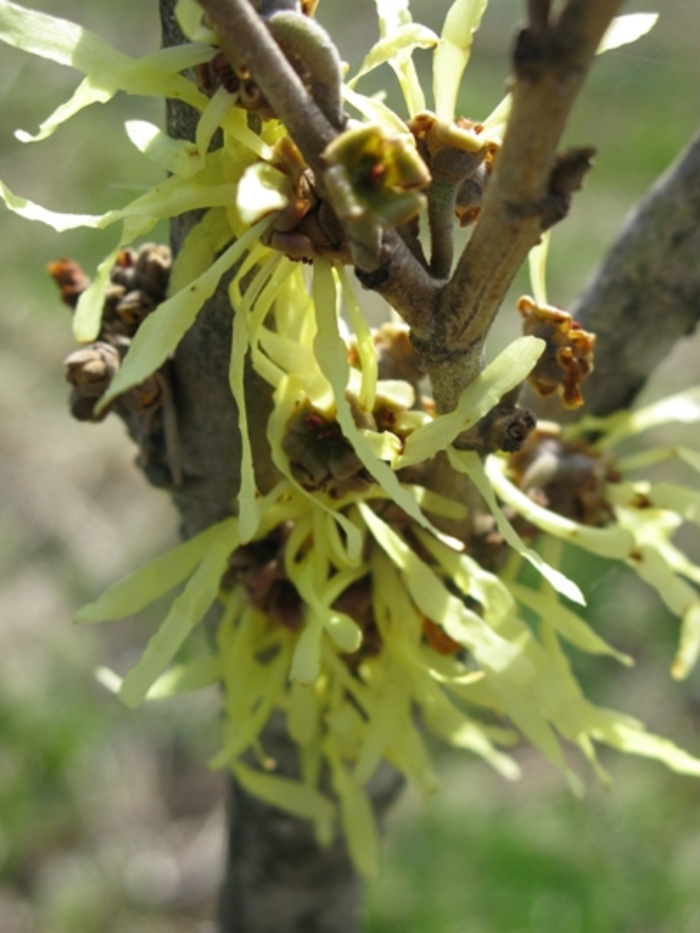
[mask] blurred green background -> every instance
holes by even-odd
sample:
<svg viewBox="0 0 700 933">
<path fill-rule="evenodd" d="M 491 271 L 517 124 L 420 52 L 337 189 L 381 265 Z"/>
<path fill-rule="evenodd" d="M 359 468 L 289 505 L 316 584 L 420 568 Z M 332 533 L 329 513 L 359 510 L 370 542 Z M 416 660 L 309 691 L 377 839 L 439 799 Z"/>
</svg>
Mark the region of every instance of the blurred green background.
<svg viewBox="0 0 700 933">
<path fill-rule="evenodd" d="M 165 495 L 149 488 L 133 464 L 135 451 L 117 420 L 87 426 L 70 420 L 60 361 L 72 350 L 69 321 L 44 270 L 49 260 L 70 255 L 91 271 L 114 237 L 114 231 L 58 234 L 0 210 L 3 305 L 0 323 L 0 931 L 11 933 L 213 933 L 212 917 L 223 855 L 223 777 L 207 771 L 205 760 L 216 744 L 216 697 L 213 692 L 128 713 L 96 683 L 92 671 L 101 664 L 126 667 L 146 637 L 144 621 L 75 629 L 69 622 L 78 605 L 177 539 L 177 519 Z M 670 774 L 653 762 L 603 756 L 617 783 L 606 793 L 589 778 L 587 799 L 574 800 L 559 776 L 526 747 L 519 752 L 525 778 L 509 786 L 479 763 L 435 748 L 445 785 L 441 794 L 424 804 L 408 793 L 391 817 L 382 873 L 368 893 L 365 930 L 376 933 L 696 933 L 700 928 L 700 782 Z M 700 106 L 700 8 L 694 0 L 665 0 L 659 24 L 649 37 L 599 60 L 570 126 L 568 142 L 599 146 L 597 165 L 570 218 L 554 234 L 550 263 L 550 299 L 565 307 L 595 267 L 629 209 L 696 131 Z M 75 73 L 4 47 L 0 52 L 0 176 L 11 189 L 58 211 L 97 212 L 123 204 L 158 180 L 159 172 L 129 145 L 121 124 L 135 117 L 161 122 L 161 103 L 124 97 L 87 111 L 39 146 L 23 146 L 12 137 L 15 128 L 31 130 L 76 87 Z M 678 629 L 654 596 L 622 570 L 599 561 L 582 566 L 592 619 L 609 640 L 638 659 L 632 672 L 604 660 L 575 664 L 593 699 L 636 714 L 698 755 L 700 748 L 700 680 L 697 672 L 679 686 L 667 675 Z M 467 115 L 482 119 L 503 96 L 508 47 L 523 6 L 514 0 L 492 0 L 476 43 L 459 108 Z M 156 0 L 87 4 L 71 0 L 43 0 L 37 8 L 83 23 L 133 56 L 150 51 L 159 43 Z M 377 34 L 372 2 L 322 1 L 318 18 L 336 30 L 341 51 L 354 69 Z M 650 399 L 698 381 L 698 337 L 683 341 L 644 392 Z M 448 4 L 443 0 L 413 0 L 414 17 L 438 30 Z M 494 336 L 494 346 L 515 333 L 516 315 L 505 310 Z M 685 531 L 684 544 L 698 555 L 699 536 Z M 378 74 L 396 103 L 393 75 Z M 634 2 L 625 11 L 654 10 L 654 3 Z M 431 58 L 425 52 L 418 62 L 427 75 Z M 521 276 L 511 297 L 528 289 Z M 671 442 L 668 429 L 657 440 Z"/>
</svg>

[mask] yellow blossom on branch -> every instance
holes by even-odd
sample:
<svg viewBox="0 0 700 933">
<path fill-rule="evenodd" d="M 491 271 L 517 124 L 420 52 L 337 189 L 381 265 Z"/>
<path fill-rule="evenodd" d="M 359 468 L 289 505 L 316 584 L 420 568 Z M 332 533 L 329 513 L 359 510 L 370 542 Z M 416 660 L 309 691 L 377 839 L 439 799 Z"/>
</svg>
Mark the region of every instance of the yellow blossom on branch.
<svg viewBox="0 0 700 933">
<path fill-rule="evenodd" d="M 529 378 L 545 395 L 558 390 L 569 408 L 580 404 L 579 382 L 591 371 L 592 338 L 543 298 L 521 300 L 526 334 L 495 357 L 458 397 L 453 412 L 438 414 L 427 395 L 405 331 L 395 325 L 374 335 L 345 266 L 353 250 L 343 221 L 368 222 L 359 232 L 380 249 L 385 230 L 411 224 L 421 213 L 427 188 L 455 172 L 485 185 L 499 147 L 507 105 L 478 125 L 455 119 L 456 92 L 484 9 L 485 0 L 458 0 L 450 8 L 440 37 L 413 23 L 407 2 L 377 1 L 381 35 L 356 77 L 389 63 L 405 94 L 410 122 L 348 85 L 342 95 L 364 118 L 342 129 L 322 155 L 327 171 L 321 184 L 280 122 L 254 103 L 246 75 L 233 80 L 219 58 L 218 38 L 194 0 L 179 0 L 178 17 L 190 43 L 134 61 L 78 26 L 0 0 L 0 39 L 81 71 L 86 76 L 73 98 L 43 124 L 34 140 L 46 137 L 76 111 L 121 91 L 182 99 L 200 112 L 194 141 L 174 140 L 142 121 L 127 126 L 133 144 L 171 176 L 131 203 L 100 216 L 53 213 L 1 186 L 0 193 L 10 210 L 61 229 L 122 224 L 121 235 L 90 285 L 68 268 L 56 270 L 66 299 L 77 299 L 75 335 L 90 347 L 68 359 L 74 384 L 89 385 L 92 418 L 158 373 L 222 281 L 226 281 L 234 329 L 228 377 L 241 432 L 240 489 L 230 515 L 118 582 L 75 616 L 83 624 L 126 617 L 170 595 L 166 616 L 125 678 L 103 670 L 98 675 L 129 706 L 218 683 L 225 715 L 213 767 L 229 768 L 246 791 L 313 823 L 319 843 L 328 844 L 339 821 L 359 872 L 369 877 L 378 870 L 378 840 L 366 787 L 382 761 L 389 761 L 425 796 L 438 786 L 423 730 L 479 756 L 508 780 L 520 772 L 508 750 L 522 735 L 559 769 L 577 794 L 584 785 L 565 757 L 563 740 L 577 747 L 603 780 L 597 744 L 659 759 L 677 771 L 700 776 L 700 762 L 622 713 L 596 706 L 583 695 L 561 643 L 629 665 L 633 660 L 610 644 L 568 605 L 585 602 L 581 588 L 560 569 L 559 541 L 631 566 L 681 619 L 681 643 L 672 672 L 685 677 L 700 652 L 699 570 L 670 540 L 680 523 L 699 521 L 698 492 L 629 476 L 645 463 L 607 455 L 618 440 L 683 411 L 688 422 L 700 419 L 697 391 L 674 404 L 538 433 L 514 460 L 464 449 L 463 438 Z M 120 358 L 102 315 L 107 287 L 126 247 L 165 218 L 202 211 L 174 262 L 164 300 L 134 321 L 128 351 Z M 443 531 L 451 522 L 473 520 L 474 501 L 457 503 L 425 479 L 437 457 L 468 478 L 487 505 L 498 558 L 512 554 L 501 573 L 482 565 L 470 543 Z M 297 778 L 276 774 L 265 752 L 265 726 L 277 712 L 299 752 Z M 181 647 L 215 604 L 222 612 L 213 652 L 181 662 Z M 266 426 L 249 424 L 246 371 L 250 366 L 269 387 L 273 408 Z M 277 475 L 271 490 L 258 491 L 251 434 L 264 429 Z M 411 57 L 416 48 L 435 48 L 435 115 L 430 114 Z M 467 189 L 460 188 L 447 219 L 473 217 Z M 518 574 L 521 560 L 537 570 L 537 586 L 525 585 Z M 181 74 L 195 65 L 208 66 L 201 88 Z M 678 449 L 681 460 L 698 470 L 698 453 Z M 608 47 L 630 35 L 622 25 Z M 527 621 L 533 613 L 542 624 L 536 633 Z"/>
</svg>

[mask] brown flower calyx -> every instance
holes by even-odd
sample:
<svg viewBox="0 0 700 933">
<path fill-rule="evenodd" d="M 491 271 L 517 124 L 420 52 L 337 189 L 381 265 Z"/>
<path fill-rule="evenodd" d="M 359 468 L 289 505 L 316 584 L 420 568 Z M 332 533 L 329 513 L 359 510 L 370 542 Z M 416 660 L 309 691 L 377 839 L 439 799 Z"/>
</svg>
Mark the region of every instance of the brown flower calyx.
<svg viewBox="0 0 700 933">
<path fill-rule="evenodd" d="M 440 122 L 433 113 L 423 112 L 415 116 L 408 124 L 416 139 L 418 150 L 425 162 L 433 179 L 433 192 L 428 195 L 444 197 L 443 193 L 437 194 L 437 189 L 449 189 L 452 211 L 463 228 L 476 222 L 498 150 L 497 144 L 492 141 L 484 143 L 478 138 L 483 129 L 482 125 L 463 117 L 452 123 Z"/>
<path fill-rule="evenodd" d="M 246 110 L 254 113 L 263 120 L 273 119 L 275 114 L 260 89 L 250 76 L 249 72 L 243 68 L 234 69 L 225 56 L 223 52 L 219 52 L 208 62 L 197 66 L 195 70 L 198 88 L 209 96 L 213 96 L 222 86 L 233 98 L 232 105 L 237 105 Z"/>
<path fill-rule="evenodd" d="M 439 120 L 435 114 L 425 111 L 415 115 L 407 124 L 409 129 L 414 136 L 422 153 L 425 152 L 426 161 L 432 171 L 432 163 L 438 153 L 446 149 L 471 155 L 474 159 L 469 166 L 466 162 L 460 167 L 470 173 L 485 157 L 488 151 L 496 151 L 497 145 L 491 141 L 485 144 L 479 138 L 479 133 L 483 130 L 482 126 L 467 118 L 460 118 L 452 123 Z"/>
<path fill-rule="evenodd" d="M 172 258 L 169 247 L 150 243 L 141 246 L 137 249 L 127 248 L 120 251 L 110 274 L 110 283 L 105 290 L 101 330 L 98 338 L 116 345 L 124 345 L 122 338 L 131 338 L 143 321 L 167 295 Z M 48 272 L 60 288 L 61 300 L 74 310 L 81 295 L 89 286 L 90 280 L 77 262 L 67 259 L 61 259 L 48 264 Z"/>
<path fill-rule="evenodd" d="M 368 575 L 357 580 L 344 590 L 334 602 L 332 608 L 349 616 L 356 622 L 362 633 L 362 641 L 357 651 L 342 656 L 344 661 L 350 670 L 355 671 L 365 659 L 377 656 L 382 650 L 383 642 L 372 611 L 372 600 L 371 577 Z"/>
<path fill-rule="evenodd" d="M 292 631 L 300 631 L 304 621 L 304 603 L 298 591 L 288 576 L 285 567 L 285 546 L 294 528 L 294 523 L 288 522 L 272 531 L 264 538 L 251 542 L 236 549 L 229 558 L 229 566 L 221 581 L 222 590 L 229 590 L 239 584 L 245 588 L 252 606 L 270 617 L 277 624 Z M 355 621 L 362 631 L 362 643 L 357 651 L 343 658 L 353 671 L 365 658 L 377 655 L 383 645 L 372 611 L 371 579 L 368 575 L 354 582 L 343 591 L 332 604 L 332 609 L 346 614 Z M 311 544 L 310 540 L 304 547 L 307 551 Z"/>
<path fill-rule="evenodd" d="M 372 335 L 377 357 L 378 380 L 369 424 L 363 425 L 379 431 L 388 431 L 403 439 L 424 422 L 427 416 L 435 417 L 434 400 L 422 394 L 420 384 L 425 378 L 422 370 L 420 357 L 411 340 L 410 328 L 402 322 L 388 322 L 373 330 Z M 361 355 L 354 337 L 348 346 L 348 358 L 351 365 L 358 371 L 362 369 Z M 360 417 L 356 387 L 347 391 L 347 398 L 359 410 L 356 417 Z"/>
<path fill-rule="evenodd" d="M 477 167 L 474 173 L 463 181 L 457 191 L 455 205 L 455 214 L 462 228 L 477 223 L 486 189 L 493 170 L 493 159 L 488 157 Z"/>
<path fill-rule="evenodd" d="M 450 637 L 443 628 L 427 617 L 423 617 L 422 624 L 423 635 L 427 645 L 437 653 L 443 656 L 453 656 L 463 651 L 463 646 Z"/>
<path fill-rule="evenodd" d="M 523 317 L 523 333 L 543 339 L 546 343 L 546 348 L 527 380 L 540 396 L 548 396 L 558 392 L 563 407 L 569 409 L 580 407 L 584 402 L 580 388 L 581 382 L 593 371 L 593 358 L 596 339 L 594 334 L 585 331 L 565 311 L 546 305 L 539 306 L 530 297 L 522 297 L 516 306 Z"/>
<path fill-rule="evenodd" d="M 335 498 L 341 498 L 348 491 L 365 491 L 371 484 L 372 480 L 349 442 L 343 435 L 339 424 L 313 408 L 309 403 L 301 407 L 289 422 L 288 431 L 282 443 L 282 447 L 289 458 L 293 474 L 302 487 L 310 491 L 322 490 Z M 376 424 L 370 415 L 365 417 L 372 422 L 362 426 L 376 428 Z"/>
<path fill-rule="evenodd" d="M 111 345 L 102 341 L 97 341 L 70 354 L 64 362 L 66 369 L 66 379 L 73 387 L 70 401 L 71 413 L 80 421 L 102 421 L 107 413 L 104 409 L 99 415 L 95 415 L 95 408 L 119 369 L 120 359 L 118 351 Z"/>
<path fill-rule="evenodd" d="M 293 631 L 299 630 L 303 623 L 304 605 L 299 593 L 286 574 L 284 558 L 284 549 L 293 527 L 290 522 L 277 528 L 264 538 L 242 546 L 229 557 L 229 567 L 221 581 L 222 589 L 228 590 L 239 584 L 243 585 L 247 592 L 252 606 L 269 615 L 280 625 Z"/>
<path fill-rule="evenodd" d="M 517 404 L 521 386 L 517 387 L 502 397 L 499 401 L 484 417 L 471 428 L 460 435 L 455 444 L 458 448 L 473 450 L 482 458 L 498 451 L 513 453 L 523 448 L 536 425 L 537 421 L 533 413 L 527 409 L 520 408 Z"/>
<path fill-rule="evenodd" d="M 402 380 L 407 382 L 416 389 L 419 383 L 426 378 L 421 366 L 421 360 L 420 355 L 411 340 L 411 332 L 409 326 L 402 322 L 391 322 L 383 324 L 377 329 L 373 331 L 373 336 L 378 358 L 378 375 L 380 380 Z"/>
<path fill-rule="evenodd" d="M 612 510 L 605 498 L 605 486 L 619 477 L 611 460 L 593 450 L 585 441 L 567 442 L 562 439 L 560 426 L 550 422 L 541 422 L 530 436 L 524 448 L 510 458 L 509 464 L 513 481 L 533 499 L 556 513 L 586 525 L 603 526 L 613 518 Z"/>
<path fill-rule="evenodd" d="M 271 164 L 286 175 L 290 182 L 286 206 L 276 213 L 272 222 L 261 238 L 261 242 L 283 253 L 292 260 L 307 262 L 319 256 L 340 261 L 347 265 L 351 258 L 345 235 L 341 225 L 328 203 L 321 199 L 316 188 L 314 176 L 299 150 L 290 137 L 284 136 L 277 142 Z"/>
</svg>

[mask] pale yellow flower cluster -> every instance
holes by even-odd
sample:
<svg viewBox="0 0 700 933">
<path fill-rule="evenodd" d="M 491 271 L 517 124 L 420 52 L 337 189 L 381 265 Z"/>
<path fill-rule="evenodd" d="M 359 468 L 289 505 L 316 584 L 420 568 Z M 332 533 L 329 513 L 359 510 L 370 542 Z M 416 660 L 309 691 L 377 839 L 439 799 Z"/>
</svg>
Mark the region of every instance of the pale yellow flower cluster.
<svg viewBox="0 0 700 933">
<path fill-rule="evenodd" d="M 543 350 L 543 341 L 525 336 L 508 347 L 463 394 L 455 411 L 437 418 L 416 404 L 414 384 L 378 379 L 376 344 L 344 266 L 318 257 L 309 268 L 291 260 L 260 240 L 294 193 L 275 153 L 285 128 L 270 120 L 256 136 L 224 86 L 207 97 L 179 73 L 216 55 L 216 37 L 202 25 L 200 6 L 181 0 L 178 14 L 193 43 L 134 61 L 78 27 L 0 0 L 0 39 L 84 71 L 86 77 L 73 98 L 44 123 L 36 139 L 45 138 L 78 109 L 122 91 L 184 99 L 201 111 L 195 142 L 175 141 L 145 122 L 127 124 L 134 145 L 172 174 L 167 181 L 125 207 L 102 216 L 55 215 L 1 187 L 10 209 L 60 229 L 123 223 L 122 235 L 77 307 L 77 338 L 88 343 L 98 334 L 101 294 L 119 248 L 148 232 L 159 219 L 195 209 L 207 209 L 174 263 L 169 296 L 141 325 L 102 406 L 162 366 L 228 270 L 240 263 L 229 289 L 234 325 L 229 385 L 239 408 L 242 443 L 241 484 L 236 516 L 209 528 L 120 582 L 78 613 L 77 622 L 95 622 L 127 616 L 180 587 L 163 622 L 124 681 L 105 670 L 100 675 L 128 706 L 219 682 L 226 715 L 215 766 L 231 768 L 243 787 L 270 803 L 313 821 L 320 842 L 331 840 L 338 815 L 358 870 L 367 877 L 376 871 L 379 845 L 366 786 L 385 759 L 425 795 L 437 787 L 422 728 L 482 757 L 508 779 L 517 777 L 518 765 L 503 749 L 525 736 L 581 791 L 581 781 L 565 761 L 561 738 L 577 746 L 605 780 L 595 752 L 596 742 L 659 759 L 675 770 L 700 776 L 700 762 L 625 715 L 597 707 L 583 696 L 561 642 L 630 664 L 562 600 L 584 603 L 582 593 L 558 568 L 558 544 L 562 540 L 612 560 L 628 562 L 683 620 L 682 640 L 673 673 L 683 677 L 700 651 L 700 603 L 689 581 L 700 583 L 700 572 L 669 541 L 680 521 L 699 521 L 700 497 L 689 489 L 627 481 L 627 471 L 674 453 L 698 470 L 700 456 L 687 450 L 653 452 L 616 464 L 620 479 L 605 485 L 610 520 L 593 528 L 539 505 L 512 481 L 507 460 L 459 451 L 452 443 L 530 373 Z M 413 48 L 434 46 L 436 111 L 442 121 L 453 121 L 457 87 L 486 1 L 456 0 L 440 37 L 412 23 L 407 2 L 379 1 L 381 37 L 357 77 L 387 62 L 398 74 L 412 116 L 426 108 L 411 60 Z M 459 518 L 465 507 L 402 478 L 441 451 L 476 484 L 514 556 L 500 577 L 490 572 L 436 527 L 441 517 Z M 247 360 L 272 388 L 275 407 L 266 430 L 280 482 L 266 495 L 258 494 L 247 420 L 244 373 Z M 621 413 L 603 422 L 583 421 L 568 434 L 596 429 L 600 450 L 635 431 L 669 419 L 700 420 L 700 396 L 695 392 L 635 414 Z M 264 748 L 263 729 L 276 712 L 300 751 L 297 778 L 277 774 Z M 189 635 L 218 600 L 224 605 L 214 653 L 180 664 L 176 656 Z M 378 101 L 361 96 L 349 83 L 345 100 L 384 132 L 409 136 L 405 122 Z M 525 544 L 499 505 L 499 500 L 545 534 L 539 551 Z M 524 559 L 540 572 L 535 590 L 519 582 L 518 565 Z M 484 131 L 496 140 L 507 116 L 507 103 L 486 121 Z M 222 132 L 223 147 L 208 152 L 215 132 Z M 537 633 L 524 619 L 535 614 Z"/>
</svg>

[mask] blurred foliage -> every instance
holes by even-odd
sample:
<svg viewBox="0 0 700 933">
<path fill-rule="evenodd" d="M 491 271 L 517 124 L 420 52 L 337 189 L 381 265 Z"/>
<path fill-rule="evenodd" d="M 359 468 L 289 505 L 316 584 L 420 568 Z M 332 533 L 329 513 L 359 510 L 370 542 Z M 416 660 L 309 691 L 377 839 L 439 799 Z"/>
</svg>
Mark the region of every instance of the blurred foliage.
<svg viewBox="0 0 700 933">
<path fill-rule="evenodd" d="M 4 213 L 0 248 L 5 300 L 0 325 L 0 700 L 0 929 L 12 933 L 208 933 L 223 855 L 223 780 L 206 770 L 205 759 L 215 743 L 216 696 L 208 694 L 127 713 L 94 681 L 93 669 L 106 662 L 123 671 L 147 636 L 142 623 L 80 630 L 69 627 L 70 616 L 82 602 L 175 539 L 177 519 L 165 496 L 148 488 L 133 464 L 134 450 L 116 419 L 95 427 L 70 421 L 60 362 L 72 350 L 68 318 L 43 270 L 49 260 L 68 254 L 92 270 L 113 235 L 78 231 L 61 236 Z M 523 754 L 525 779 L 513 787 L 465 757 L 443 757 L 445 785 L 442 795 L 422 806 L 409 795 L 393 815 L 384 870 L 370 892 L 366 916 L 368 933 L 693 933 L 699 929 L 700 785 L 651 763 L 605 758 L 617 781 L 611 794 L 591 786 L 588 800 L 577 802 L 548 767 L 529 752 Z M 662 19 L 649 37 L 598 61 L 567 134 L 567 142 L 599 146 L 597 166 L 567 221 L 554 232 L 550 270 L 550 298 L 565 307 L 591 273 L 630 208 L 697 129 L 699 7 L 687 0 L 639 1 L 625 11 L 661 9 Z M 0 175 L 13 189 L 57 210 L 96 212 L 121 204 L 158 179 L 158 170 L 135 151 L 120 128 L 126 118 L 162 119 L 158 102 L 121 98 L 106 107 L 93 107 L 40 146 L 23 146 L 11 137 L 17 126 L 31 131 L 77 84 L 71 72 L 4 48 L 0 63 Z M 681 687 L 667 676 L 676 633 L 656 599 L 624 573 L 576 556 L 578 580 L 583 574 L 593 620 L 609 640 L 638 659 L 632 673 L 600 659 L 575 662 L 595 699 L 639 714 L 654 728 L 697 752 L 700 742 L 700 681 L 697 673 Z M 515 0 L 493 0 L 479 34 L 460 103 L 465 115 L 486 116 L 504 94 L 507 44 L 524 6 Z M 150 50 L 159 42 L 156 1 L 124 0 L 116 7 L 65 0 L 41 0 L 36 7 L 82 22 L 134 56 Z M 342 53 L 355 68 L 377 33 L 372 5 L 323 0 L 318 16 L 337 32 Z M 696 379 L 697 337 L 679 346 L 645 394 L 657 396 Z M 413 0 L 414 17 L 437 29 L 448 2 Z M 494 345 L 511 338 L 518 324 L 513 302 L 494 333 Z M 363 84 L 396 94 L 393 76 L 387 70 Z M 521 276 L 511 297 L 528 288 Z"/>
</svg>

